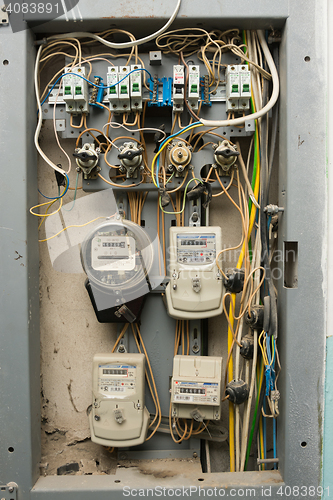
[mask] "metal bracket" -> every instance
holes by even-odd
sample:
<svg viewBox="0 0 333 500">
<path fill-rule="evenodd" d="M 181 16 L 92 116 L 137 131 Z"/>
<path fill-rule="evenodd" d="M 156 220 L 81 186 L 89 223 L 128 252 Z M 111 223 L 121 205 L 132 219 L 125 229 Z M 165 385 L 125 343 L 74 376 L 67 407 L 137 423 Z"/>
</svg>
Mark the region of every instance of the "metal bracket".
<svg viewBox="0 0 333 500">
<path fill-rule="evenodd" d="M 200 200 L 196 200 L 194 203 L 193 200 L 189 208 L 190 211 L 189 224 L 190 227 L 199 227 L 201 224 L 201 207 Z"/>
<path fill-rule="evenodd" d="M 11 482 L 6 485 L 1 485 L 0 488 L 0 499 L 3 500 L 16 500 L 17 498 L 17 489 L 18 487 L 16 483 L 12 482 Z"/>
<path fill-rule="evenodd" d="M 8 8 L 6 7 L 8 6 L 4 5 L 1 7 L 0 20 L 0 25 L 7 26 L 9 23 L 8 13 L 6 9 Z"/>
</svg>

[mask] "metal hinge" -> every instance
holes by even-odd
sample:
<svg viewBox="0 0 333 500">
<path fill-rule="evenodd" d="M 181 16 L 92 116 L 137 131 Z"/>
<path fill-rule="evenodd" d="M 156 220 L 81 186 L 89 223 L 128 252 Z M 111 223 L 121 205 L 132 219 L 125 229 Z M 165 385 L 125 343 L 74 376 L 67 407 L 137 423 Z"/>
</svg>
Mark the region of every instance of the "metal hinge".
<svg viewBox="0 0 333 500">
<path fill-rule="evenodd" d="M 1 485 L 0 488 L 0 500 L 16 500 L 17 498 L 17 489 L 18 487 L 16 483 L 12 482 L 11 482 L 6 485 Z"/>
</svg>

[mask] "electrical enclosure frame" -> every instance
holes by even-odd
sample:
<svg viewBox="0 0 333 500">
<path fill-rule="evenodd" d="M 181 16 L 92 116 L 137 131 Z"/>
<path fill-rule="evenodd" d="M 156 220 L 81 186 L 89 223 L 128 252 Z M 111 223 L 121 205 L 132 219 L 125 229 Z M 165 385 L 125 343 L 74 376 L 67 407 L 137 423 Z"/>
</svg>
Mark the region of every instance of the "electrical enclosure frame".
<svg viewBox="0 0 333 500">
<path fill-rule="evenodd" d="M 292 288 L 284 287 L 284 263 L 282 258 L 278 268 L 281 277 L 278 281 L 279 309 L 279 346 L 283 369 L 278 383 L 281 393 L 278 438 L 279 471 L 204 474 L 194 477 L 184 471 L 178 476 L 161 480 L 132 469 L 119 469 L 115 476 L 53 476 L 41 477 L 39 468 L 41 448 L 40 425 L 39 269 L 37 223 L 27 210 L 36 202 L 37 157 L 33 137 L 36 120 L 36 107 L 33 83 L 33 74 L 36 49 L 33 43 L 36 33 L 60 33 L 66 31 L 101 31 L 113 25 L 132 31 L 137 37 L 154 31 L 164 24 L 171 14 L 175 2 L 166 3 L 161 0 L 112 4 L 99 0 L 92 2 L 81 0 L 79 4 L 83 20 L 79 25 L 62 17 L 40 26 L 13 34 L 9 26 L 0 26 L 0 87 L 2 174 L 0 188 L 1 274 L 1 335 L 0 476 L 1 484 L 17 483 L 17 500 L 77 500 L 89 500 L 97 495 L 100 500 L 123 498 L 123 488 L 153 488 L 158 485 L 173 489 L 181 487 L 222 488 L 255 488 L 257 496 L 262 496 L 262 487 L 271 489 L 271 500 L 282 498 L 277 493 L 280 486 L 319 486 L 322 480 L 322 463 L 326 313 L 327 195 L 326 148 L 327 94 L 327 2 L 323 0 L 281 0 L 277 2 L 266 0 L 233 1 L 211 0 L 208 5 L 198 0 L 183 0 L 179 14 L 171 29 L 184 26 L 255 29 L 281 29 L 280 68 L 279 205 L 284 207 L 279 229 L 279 252 L 284 255 L 284 242 L 298 242 L 298 287 Z M 199 498 L 199 492 L 192 492 L 192 498 Z"/>
</svg>

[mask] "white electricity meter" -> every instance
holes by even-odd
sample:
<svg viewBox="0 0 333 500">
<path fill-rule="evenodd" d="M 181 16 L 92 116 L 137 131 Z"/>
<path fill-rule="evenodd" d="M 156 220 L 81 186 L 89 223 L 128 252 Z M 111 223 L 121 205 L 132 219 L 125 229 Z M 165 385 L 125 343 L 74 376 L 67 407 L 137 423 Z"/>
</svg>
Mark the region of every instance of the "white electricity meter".
<svg viewBox="0 0 333 500">
<path fill-rule="evenodd" d="M 110 219 L 94 228 L 83 241 L 81 249 L 81 257 L 83 268 L 88 278 L 86 286 L 99 322 L 122 322 L 127 321 L 132 322 L 138 319 L 145 295 L 151 290 L 148 275 L 153 263 L 153 249 L 151 241 L 148 235 L 139 225 L 127 220 Z"/>
<path fill-rule="evenodd" d="M 222 236 L 220 227 L 170 227 L 170 258 L 169 263 L 170 281 L 166 289 L 166 299 L 168 314 L 177 319 L 199 319 L 212 317 L 222 313 L 222 301 L 224 288 L 221 275 L 216 264 L 217 253 L 222 249 Z"/>
<path fill-rule="evenodd" d="M 92 441 L 105 446 L 118 447 L 136 446 L 144 442 L 147 434 L 149 419 L 149 413 L 145 405 L 145 354 L 125 353 L 112 353 L 110 354 L 96 354 L 93 359 L 93 403 L 89 418 Z"/>
<path fill-rule="evenodd" d="M 197 421 L 210 420 L 219 420 L 221 416 L 222 372 L 222 357 L 177 355 L 174 358 L 172 383 L 171 392 L 172 416 L 176 418 L 193 418 Z"/>
</svg>

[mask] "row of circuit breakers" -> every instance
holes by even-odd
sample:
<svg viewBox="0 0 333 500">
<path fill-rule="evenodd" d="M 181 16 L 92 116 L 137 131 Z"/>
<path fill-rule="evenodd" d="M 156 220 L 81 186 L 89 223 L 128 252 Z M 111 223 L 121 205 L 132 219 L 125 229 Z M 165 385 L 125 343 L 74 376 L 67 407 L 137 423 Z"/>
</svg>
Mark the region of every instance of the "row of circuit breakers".
<svg viewBox="0 0 333 500">
<path fill-rule="evenodd" d="M 63 100 L 66 105 L 66 111 L 71 114 L 89 113 L 89 105 L 94 105 L 98 107 L 98 103 L 109 103 L 111 111 L 115 113 L 141 112 L 143 104 L 143 76 L 142 66 L 138 64 L 129 66 L 108 66 L 107 85 L 103 89 L 103 77 L 96 76 L 94 82 L 97 86 L 90 96 L 86 79 L 86 71 L 84 67 L 76 68 L 72 71 L 69 67 L 65 69 L 65 75 L 63 79 Z M 149 82 L 150 93 L 148 106 L 171 106 L 174 112 L 180 112 L 184 111 L 185 84 L 184 65 L 173 65 L 173 78 L 164 77 L 160 79 L 155 75 Z M 250 71 L 247 65 L 227 65 L 225 74 L 226 112 L 242 112 L 250 109 L 251 88 L 250 77 Z M 189 105 L 193 111 L 198 111 L 199 101 L 204 105 L 212 105 L 208 74 L 200 78 L 200 67 L 196 65 L 189 65 L 188 88 L 186 94 Z"/>
</svg>

